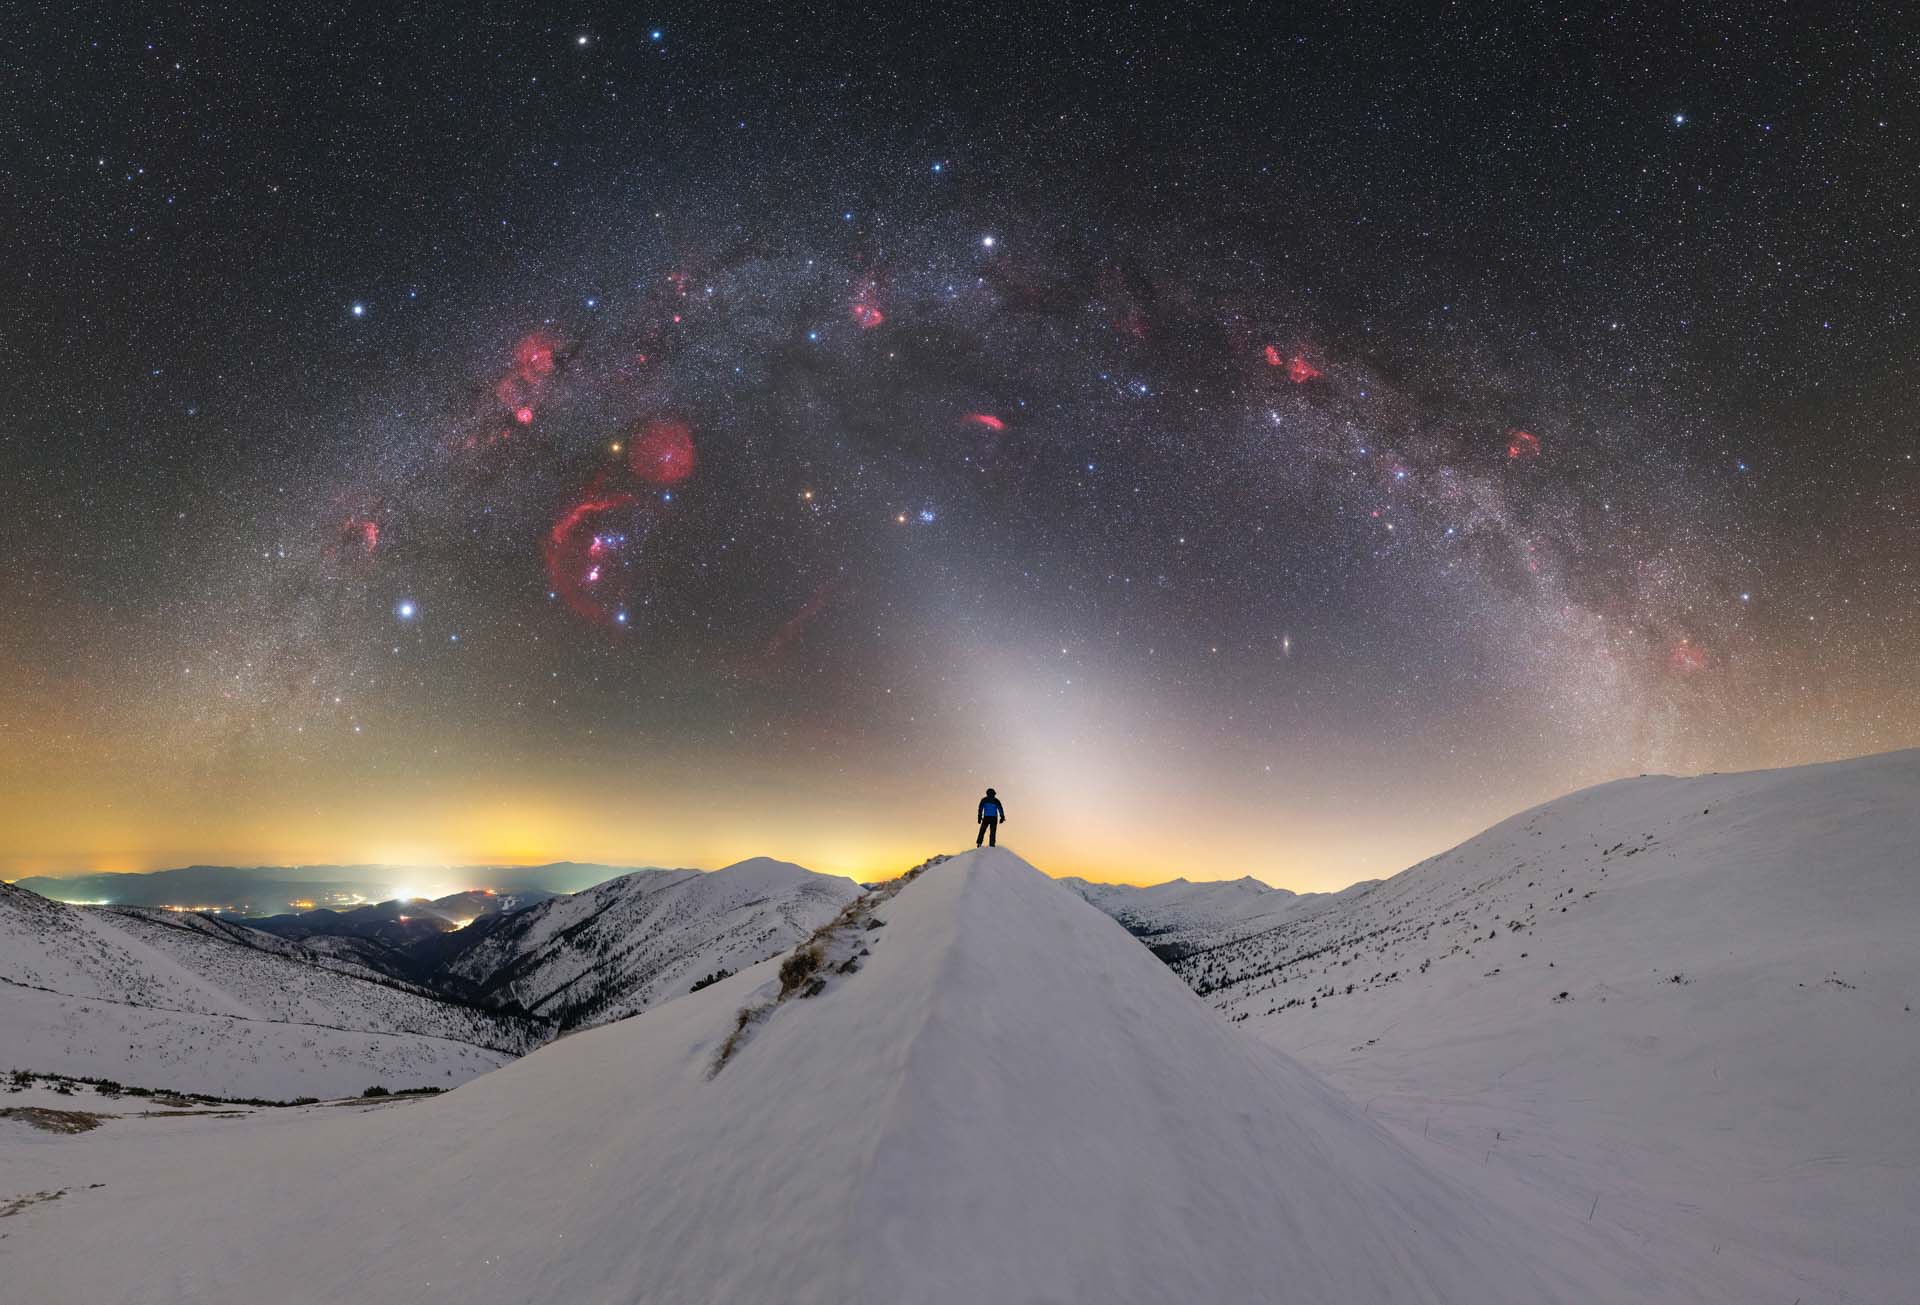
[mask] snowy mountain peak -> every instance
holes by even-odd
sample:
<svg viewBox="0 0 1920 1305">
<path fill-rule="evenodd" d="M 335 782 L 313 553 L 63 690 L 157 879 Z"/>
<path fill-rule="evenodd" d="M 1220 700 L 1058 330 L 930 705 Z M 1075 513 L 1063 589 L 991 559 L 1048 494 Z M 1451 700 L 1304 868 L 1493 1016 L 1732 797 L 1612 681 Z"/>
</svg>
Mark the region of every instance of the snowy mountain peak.
<svg viewBox="0 0 1920 1305">
<path fill-rule="evenodd" d="M 755 885 L 771 889 L 790 887 L 816 877 L 815 873 L 797 864 L 768 857 L 762 856 L 747 859 L 723 867 L 710 873 L 736 883 Z"/>
<path fill-rule="evenodd" d="M 568 897 L 554 898 L 510 915 L 480 919 L 456 936 L 435 977 L 470 986 L 477 1001 L 557 1019 L 566 1028 L 617 1020 L 689 991 L 696 983 L 755 964 L 802 941 L 860 892 L 849 879 L 819 874 L 794 864 L 762 856 L 709 873 L 691 870 L 637 871 Z"/>
<path fill-rule="evenodd" d="M 848 905 L 796 950 L 630 1019 L 564 1039 L 442 1097 L 368 1114 L 322 1111 L 248 1134 L 227 1134 L 158 1203 L 111 1185 L 57 1213 L 72 1242 L 44 1234 L 21 1246 L 12 1269 L 39 1299 L 241 1300 L 295 1281 L 310 1302 L 358 1301 L 375 1282 L 383 1299 L 737 1301 L 963 1304 L 1000 1300 L 1203 1301 L 1546 1301 L 1557 1293 L 1531 1266 L 1522 1230 L 1500 1228 L 1303 1068 L 1231 1029 L 1112 921 L 1004 849 L 969 852 Z M 141 1272 L 77 1251 L 141 1200 Z M 750 1011 L 774 1007 L 717 1076 L 714 1057 Z M 285 1182 L 300 1156 L 324 1157 L 329 1182 Z M 431 1236 L 395 1235 L 396 1213 Z"/>
</svg>

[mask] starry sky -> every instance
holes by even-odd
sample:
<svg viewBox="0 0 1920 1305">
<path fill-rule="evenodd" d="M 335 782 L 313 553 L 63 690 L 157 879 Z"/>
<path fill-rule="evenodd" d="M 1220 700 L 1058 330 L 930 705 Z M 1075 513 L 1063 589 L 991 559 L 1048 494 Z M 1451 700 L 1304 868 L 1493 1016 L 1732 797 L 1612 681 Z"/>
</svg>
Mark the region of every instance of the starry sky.
<svg viewBox="0 0 1920 1305">
<path fill-rule="evenodd" d="M 12 26 L 0 96 L 0 379 L 0 873 L 322 861 L 718 863 L 757 853 L 872 877 L 963 843 L 985 784 L 1007 800 L 1007 841 L 1050 871 L 1135 881 L 1251 875 L 1302 891 L 1388 874 L 1540 799 L 1619 775 L 1790 764 L 1920 743 L 1920 481 L 1915 464 L 1920 51 L 1886 8 L 1841 6 L 1818 19 L 1744 6 L 1607 6 L 1604 15 L 1303 7 L 474 5 L 31 6 Z"/>
</svg>

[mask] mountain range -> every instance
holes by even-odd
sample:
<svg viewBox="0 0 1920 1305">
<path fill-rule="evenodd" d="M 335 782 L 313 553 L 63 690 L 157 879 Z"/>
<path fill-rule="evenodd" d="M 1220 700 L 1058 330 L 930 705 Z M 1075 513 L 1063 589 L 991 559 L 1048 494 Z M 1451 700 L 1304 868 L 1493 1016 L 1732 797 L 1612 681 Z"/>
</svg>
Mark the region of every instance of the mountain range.
<svg viewBox="0 0 1920 1305">
<path fill-rule="evenodd" d="M 76 904 L 211 909 L 255 919 L 308 910 L 320 904 L 352 906 L 416 895 L 398 891 L 403 885 L 430 894 L 436 888 L 497 893 L 544 895 L 574 892 L 634 871 L 635 867 L 617 867 L 590 863 L 558 862 L 538 866 L 328 865 L 243 867 L 199 865 L 146 872 L 27 876 L 14 881 L 15 885 L 51 899 Z"/>
<path fill-rule="evenodd" d="M 299 1282 L 303 1301 L 560 1299 L 866 1301 L 1093 1300 L 1880 1302 L 1907 1300 L 1920 1276 L 1920 1139 L 1911 1100 L 1920 1072 L 1920 751 L 1776 771 L 1622 780 L 1544 803 L 1394 877 L 1329 894 L 1293 894 L 1248 881 L 1131 887 L 1045 879 L 1006 848 L 942 858 L 868 889 L 763 858 L 713 872 L 643 871 L 517 909 L 446 919 L 373 959 L 350 932 L 286 939 L 213 917 L 52 904 L 14 888 L 0 895 L 0 1046 L 15 1066 L 167 1084 L 189 1071 L 249 1084 L 268 1066 L 279 1096 L 363 1080 L 374 1066 L 362 1045 L 311 1032 L 313 1010 L 390 1050 L 379 1080 L 397 1087 L 468 1083 L 434 1098 L 160 1118 L 28 1073 L 0 1103 L 0 1166 L 31 1201 L 8 1226 L 9 1275 L 31 1299 L 247 1301 Z M 25 1134 L 29 1117 L 86 1134 L 53 1144 Z M 205 1026 L 218 1017 L 252 1023 L 216 1041 Z"/>
<path fill-rule="evenodd" d="M 270 1128 L 233 1125 L 220 1148 L 192 1147 L 182 1131 L 130 1130 L 92 1187 L 38 1207 L 9 1250 L 8 1277 L 29 1299 L 152 1304 L 282 1299 L 293 1283 L 302 1302 L 598 1300 L 976 1305 L 983 1301 L 1071 1301 L 1512 1302 L 1666 1299 L 1535 1220 L 1498 1217 L 1298 1065 L 1220 1020 L 1116 924 L 1003 849 L 973 851 L 855 900 L 802 946 L 636 1017 L 569 1038 L 444 1096 L 357 1112 L 314 1110 Z"/>
<path fill-rule="evenodd" d="M 636 871 L 573 895 L 547 896 L 515 910 L 513 896 L 477 894 L 242 922 L 203 913 L 57 903 L 10 884 L 0 889 L 0 1069 L 63 1074 L 221 1096 L 270 1099 L 342 1095 L 371 1086 L 393 1089 L 454 1086 L 570 1029 L 618 1019 L 793 946 L 860 892 L 851 881 L 762 858 L 713 871 Z"/>
</svg>

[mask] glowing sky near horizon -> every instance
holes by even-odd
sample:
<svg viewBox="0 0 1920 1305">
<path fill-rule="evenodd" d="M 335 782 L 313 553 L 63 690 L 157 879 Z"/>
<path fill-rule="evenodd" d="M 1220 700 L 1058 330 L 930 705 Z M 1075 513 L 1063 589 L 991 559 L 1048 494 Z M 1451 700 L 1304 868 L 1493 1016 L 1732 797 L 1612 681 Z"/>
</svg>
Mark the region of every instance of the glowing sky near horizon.
<svg viewBox="0 0 1920 1305">
<path fill-rule="evenodd" d="M 1789 764 L 1920 743 L 1920 469 L 1915 466 L 1915 90 L 1872 31 L 1777 31 L 1732 17 L 1560 24 L 1526 10 L 1401 33 L 1292 11 L 1214 28 L 1198 17 L 771 13 L 747 31 L 701 9 L 583 6 L 333 24 L 324 4 L 257 27 L 56 14 L 21 36 L 36 71 L 2 91 L 28 142 L 0 348 L 9 412 L 0 476 L 0 875 L 214 863 L 583 861 L 714 866 L 760 853 L 870 878 L 961 846 L 985 784 L 1007 799 L 1007 842 L 1049 871 L 1135 881 L 1241 876 L 1316 890 L 1388 874 L 1538 800 L 1620 775 Z"/>
</svg>

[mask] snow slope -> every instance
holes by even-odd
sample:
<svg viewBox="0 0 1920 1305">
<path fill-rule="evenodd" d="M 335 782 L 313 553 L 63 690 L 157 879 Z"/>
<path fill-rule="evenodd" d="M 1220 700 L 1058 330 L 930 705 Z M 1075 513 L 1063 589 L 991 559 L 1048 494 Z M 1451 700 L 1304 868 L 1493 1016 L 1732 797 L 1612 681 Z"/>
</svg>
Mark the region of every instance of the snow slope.
<svg viewBox="0 0 1920 1305">
<path fill-rule="evenodd" d="M 968 853 L 849 908 L 826 947 L 825 990 L 780 1001 L 782 961 L 772 961 L 633 1019 L 567 1038 L 444 1096 L 378 1110 L 317 1110 L 222 1123 L 218 1148 L 205 1145 L 215 1121 L 113 1121 L 80 1135 L 30 1142 L 0 1129 L 0 1153 L 30 1187 L 64 1194 L 20 1212 L 7 1229 L 6 1275 L 26 1299 L 113 1302 L 460 1302 L 590 1301 L 978 1305 L 982 1302 L 1289 1302 L 1293 1305 L 1673 1299 L 1592 1267 L 1577 1220 L 1502 1225 L 1304 1069 L 1222 1022 L 1111 921 L 1003 849 Z M 713 1072 L 741 1008 L 763 1009 L 752 1036 Z"/>
<path fill-rule="evenodd" d="M 1249 877 L 1228 881 L 1190 882 L 1183 878 L 1145 887 L 1090 882 L 1069 876 L 1059 881 L 1118 921 L 1165 960 L 1173 961 L 1196 949 L 1266 931 L 1341 894 L 1296 894 Z M 1343 890 L 1352 895 L 1371 886 L 1371 881 Z"/>
<path fill-rule="evenodd" d="M 535 1022 L 451 1004 L 424 990 L 382 979 L 347 962 L 319 957 L 292 943 L 204 917 L 145 911 L 70 907 L 0 883 L 0 1067 L 109 1078 L 146 1086 L 230 1096 L 277 1099 L 339 1095 L 369 1087 L 452 1086 L 538 1045 L 550 1032 Z"/>
<path fill-rule="evenodd" d="M 689 870 L 639 871 L 565 898 L 556 898 L 507 915 L 485 918 L 439 940 L 453 949 L 430 978 L 469 986 L 479 1000 L 553 1018 L 570 1028 L 617 1020 L 684 993 L 697 981 L 721 969 L 738 970 L 791 947 L 833 916 L 861 890 L 849 879 L 817 874 L 790 863 L 757 857 L 708 873 Z"/>
<path fill-rule="evenodd" d="M 1920 1013 L 1920 752 L 1907 751 L 1828 765 L 1694 778 L 1644 777 L 1588 789 L 1524 813 L 1359 895 L 1178 961 L 1177 971 L 1245 1029 L 1315 1068 L 1436 1160 L 1513 1182 L 1526 1200 L 1586 1216 L 1654 1249 L 1667 1276 L 1719 1299 L 1881 1303 L 1920 1299 Z"/>
</svg>

